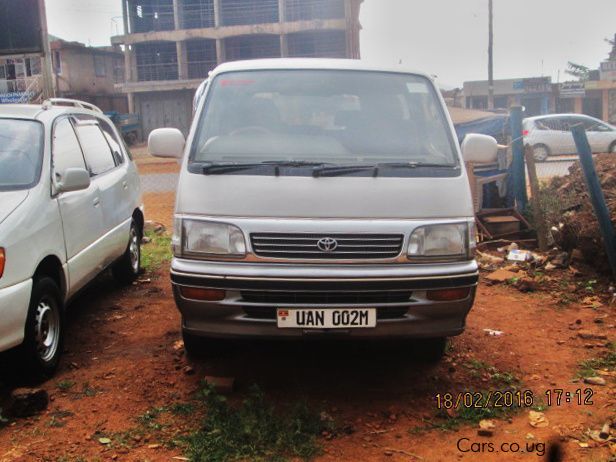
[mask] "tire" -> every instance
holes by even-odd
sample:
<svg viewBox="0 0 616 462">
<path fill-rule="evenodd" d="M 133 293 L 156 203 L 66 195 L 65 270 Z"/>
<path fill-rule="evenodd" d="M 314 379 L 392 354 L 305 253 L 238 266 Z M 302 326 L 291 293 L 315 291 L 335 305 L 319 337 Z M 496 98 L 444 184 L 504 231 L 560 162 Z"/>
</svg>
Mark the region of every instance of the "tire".
<svg viewBox="0 0 616 462">
<path fill-rule="evenodd" d="M 616 141 L 611 144 L 609 149 L 609 153 L 616 154 Z"/>
<path fill-rule="evenodd" d="M 186 354 L 188 358 L 193 359 L 209 358 L 223 356 L 228 350 L 225 346 L 224 340 L 205 337 L 195 335 L 188 332 L 184 329 L 182 329 L 182 335 Z"/>
<path fill-rule="evenodd" d="M 543 145 L 535 145 L 533 148 L 533 153 L 534 157 L 537 162 L 542 162 L 546 161 L 550 154 L 549 148 L 547 146 Z"/>
<path fill-rule="evenodd" d="M 434 364 L 440 362 L 446 352 L 448 341 L 446 337 L 439 338 L 422 339 L 416 342 L 415 349 L 415 355 L 419 361 L 429 364 Z"/>
<path fill-rule="evenodd" d="M 115 263 L 112 268 L 112 272 L 115 279 L 120 283 L 127 286 L 136 280 L 141 270 L 141 231 L 135 221 L 134 219 L 131 223 L 129 235 L 129 243 L 125 252 L 118 262 Z"/>
<path fill-rule="evenodd" d="M 55 281 L 47 276 L 34 280 L 26 324 L 24 342 L 15 350 L 15 366 L 20 375 L 38 381 L 42 381 L 51 377 L 57 369 L 63 348 L 64 328 L 64 308 L 61 293 Z"/>
</svg>

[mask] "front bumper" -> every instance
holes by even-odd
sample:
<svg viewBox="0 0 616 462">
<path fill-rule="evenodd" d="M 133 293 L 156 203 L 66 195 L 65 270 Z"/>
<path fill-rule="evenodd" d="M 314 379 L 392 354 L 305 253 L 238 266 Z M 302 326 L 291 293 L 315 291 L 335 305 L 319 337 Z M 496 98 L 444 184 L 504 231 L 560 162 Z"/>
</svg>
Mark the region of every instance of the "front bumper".
<svg viewBox="0 0 616 462">
<path fill-rule="evenodd" d="M 176 303 L 183 316 L 183 328 L 191 334 L 212 337 L 262 337 L 273 338 L 327 335 L 376 338 L 393 337 L 442 337 L 458 335 L 463 332 L 467 315 L 473 304 L 478 277 L 478 270 L 475 261 L 447 264 L 413 265 L 396 264 L 380 265 L 315 265 L 215 262 L 173 259 L 171 275 Z M 377 328 L 350 330 L 323 330 L 277 329 L 275 313 L 276 308 L 342 308 L 363 307 L 378 308 Z M 226 290 L 226 296 L 222 301 L 208 302 L 187 299 L 182 296 L 180 287 L 194 287 Z M 426 290 L 459 288 L 470 287 L 469 297 L 461 300 L 438 302 L 428 300 Z"/>
<path fill-rule="evenodd" d="M 5 351 L 19 345 L 23 342 L 25 333 L 25 327 L 31 295 L 32 287 L 32 279 L 20 283 L 6 288 L 0 289 L 0 352 Z"/>
</svg>

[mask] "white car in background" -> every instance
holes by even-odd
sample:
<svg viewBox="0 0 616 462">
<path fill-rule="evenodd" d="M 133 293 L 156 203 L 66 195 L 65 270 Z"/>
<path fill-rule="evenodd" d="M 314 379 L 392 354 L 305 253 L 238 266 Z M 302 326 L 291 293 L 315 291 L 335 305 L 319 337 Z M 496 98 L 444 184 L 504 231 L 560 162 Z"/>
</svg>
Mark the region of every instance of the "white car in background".
<svg viewBox="0 0 616 462">
<path fill-rule="evenodd" d="M 0 351 L 12 350 L 8 354 L 16 358 L 15 365 L 28 375 L 39 378 L 49 377 L 57 366 L 62 349 L 64 316 L 66 303 L 104 269 L 111 267 L 118 281 L 131 283 L 140 272 L 140 244 L 144 221 L 138 172 L 113 124 L 100 112 L 77 107 L 47 105 L 0 105 L 0 245 Z"/>
<path fill-rule="evenodd" d="M 532 117 L 523 120 L 523 126 L 524 144 L 533 146 L 534 156 L 537 161 L 545 161 L 549 156 L 578 154 L 572 134 L 571 129 L 574 125 L 583 124 L 586 130 L 589 142 L 593 153 L 616 153 L 616 128 L 598 119 L 589 116 L 577 114 L 557 114 L 551 115 Z"/>
</svg>

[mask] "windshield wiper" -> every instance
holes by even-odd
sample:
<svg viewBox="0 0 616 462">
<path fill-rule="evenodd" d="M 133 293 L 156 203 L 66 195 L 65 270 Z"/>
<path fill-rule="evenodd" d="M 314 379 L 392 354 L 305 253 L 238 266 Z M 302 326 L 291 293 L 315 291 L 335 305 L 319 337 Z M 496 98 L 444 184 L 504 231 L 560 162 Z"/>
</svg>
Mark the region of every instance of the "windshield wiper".
<svg viewBox="0 0 616 462">
<path fill-rule="evenodd" d="M 244 163 L 230 164 L 214 163 L 204 165 L 202 169 L 202 173 L 206 175 L 213 174 L 223 174 L 225 173 L 252 169 L 261 167 L 268 164 L 258 163 Z"/>
<path fill-rule="evenodd" d="M 317 178 L 325 176 L 327 177 L 338 176 L 353 173 L 361 172 L 367 170 L 374 170 L 374 176 L 377 176 L 378 172 L 378 167 L 374 165 L 323 165 L 313 169 L 313 176 Z"/>
<path fill-rule="evenodd" d="M 377 167 L 394 168 L 448 168 L 455 169 L 460 167 L 456 164 L 442 164 L 438 163 L 416 162 L 392 162 L 388 163 L 381 163 L 377 165 Z"/>
<path fill-rule="evenodd" d="M 323 162 L 307 161 L 265 161 L 257 163 L 215 163 L 205 164 L 202 168 L 202 172 L 207 175 L 212 174 L 222 174 L 264 167 L 274 167 L 276 176 L 280 175 L 279 168 L 282 167 L 319 167 L 331 165 Z"/>
</svg>

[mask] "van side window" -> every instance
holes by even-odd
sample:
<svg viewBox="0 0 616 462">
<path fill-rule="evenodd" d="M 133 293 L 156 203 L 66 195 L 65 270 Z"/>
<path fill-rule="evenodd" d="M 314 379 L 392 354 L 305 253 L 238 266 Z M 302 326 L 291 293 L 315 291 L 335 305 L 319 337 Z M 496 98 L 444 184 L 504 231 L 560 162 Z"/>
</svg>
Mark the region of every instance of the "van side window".
<svg viewBox="0 0 616 462">
<path fill-rule="evenodd" d="M 92 124 L 93 125 L 77 125 L 77 132 L 82 145 L 87 163 L 92 176 L 100 175 L 115 168 L 116 164 L 108 143 L 99 126 Z"/>
<path fill-rule="evenodd" d="M 108 143 L 112 151 L 115 160 L 118 165 L 124 163 L 124 157 L 122 148 L 122 144 L 119 140 L 114 130 L 105 120 L 101 119 L 97 119 L 97 120 Z"/>
<path fill-rule="evenodd" d="M 54 170 L 56 173 L 61 175 L 67 168 L 86 168 L 81 148 L 72 125 L 68 118 L 64 118 L 55 124 L 53 132 L 52 154 Z"/>
</svg>

